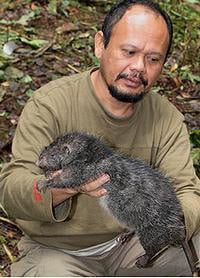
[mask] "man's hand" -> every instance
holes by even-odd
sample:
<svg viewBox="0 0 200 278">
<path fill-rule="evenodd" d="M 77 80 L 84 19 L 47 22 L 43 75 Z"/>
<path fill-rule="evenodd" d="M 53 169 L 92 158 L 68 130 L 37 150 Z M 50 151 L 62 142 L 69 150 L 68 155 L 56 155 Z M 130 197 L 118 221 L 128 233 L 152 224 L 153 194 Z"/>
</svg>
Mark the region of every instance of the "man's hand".
<svg viewBox="0 0 200 278">
<path fill-rule="evenodd" d="M 98 198 L 103 196 L 107 194 L 107 190 L 102 187 L 102 185 L 110 180 L 110 179 L 109 175 L 105 174 L 94 181 L 89 182 L 83 185 L 79 188 L 75 189 L 71 188 L 67 188 L 61 189 L 57 188 L 51 189 L 53 201 L 53 207 L 55 207 L 67 199 L 79 193 L 86 194 L 89 196 Z M 57 175 L 61 174 L 58 172 L 54 174 Z"/>
</svg>

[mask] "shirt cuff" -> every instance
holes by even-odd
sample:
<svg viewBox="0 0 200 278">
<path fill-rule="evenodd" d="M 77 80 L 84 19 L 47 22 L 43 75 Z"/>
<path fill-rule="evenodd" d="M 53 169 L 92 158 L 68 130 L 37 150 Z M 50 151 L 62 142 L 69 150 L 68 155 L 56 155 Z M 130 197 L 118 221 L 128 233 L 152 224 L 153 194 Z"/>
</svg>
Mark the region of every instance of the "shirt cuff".
<svg viewBox="0 0 200 278">
<path fill-rule="evenodd" d="M 36 181 L 34 185 L 34 197 L 36 202 L 42 202 L 44 203 L 43 207 L 45 208 L 46 219 L 47 217 L 48 221 L 52 223 L 65 221 L 69 215 L 71 209 L 72 199 L 72 198 L 67 199 L 60 204 L 54 208 L 53 205 L 53 201 L 52 192 L 49 190 L 47 190 L 43 193 L 38 190 L 38 182 Z"/>
</svg>

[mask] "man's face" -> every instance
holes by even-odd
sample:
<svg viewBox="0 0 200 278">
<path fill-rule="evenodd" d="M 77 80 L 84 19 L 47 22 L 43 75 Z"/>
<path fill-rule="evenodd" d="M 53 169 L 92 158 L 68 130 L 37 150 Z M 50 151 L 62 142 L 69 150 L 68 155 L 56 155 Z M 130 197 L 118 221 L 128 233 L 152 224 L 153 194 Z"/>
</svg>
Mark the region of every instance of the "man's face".
<svg viewBox="0 0 200 278">
<path fill-rule="evenodd" d="M 106 48 L 104 48 L 102 31 L 96 35 L 96 46 L 95 51 L 96 55 L 100 60 L 100 69 L 101 75 L 109 90 L 113 97 L 114 97 L 121 101 L 130 102 L 135 102 L 142 98 L 143 95 L 146 94 L 157 79 L 162 69 L 169 42 L 169 36 L 167 26 L 163 18 L 141 5 L 137 5 L 128 10 L 122 18 L 113 28 L 111 37 L 109 43 Z"/>
</svg>

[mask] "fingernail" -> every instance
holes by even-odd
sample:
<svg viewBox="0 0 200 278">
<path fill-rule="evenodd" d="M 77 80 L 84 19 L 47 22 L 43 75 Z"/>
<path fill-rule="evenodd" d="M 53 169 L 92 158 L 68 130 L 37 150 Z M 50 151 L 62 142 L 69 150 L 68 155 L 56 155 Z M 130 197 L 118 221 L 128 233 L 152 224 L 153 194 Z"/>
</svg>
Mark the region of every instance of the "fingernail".
<svg viewBox="0 0 200 278">
<path fill-rule="evenodd" d="M 110 180 L 110 176 L 107 174 L 106 174 L 102 176 L 102 180 L 105 181 L 109 181 Z"/>
</svg>

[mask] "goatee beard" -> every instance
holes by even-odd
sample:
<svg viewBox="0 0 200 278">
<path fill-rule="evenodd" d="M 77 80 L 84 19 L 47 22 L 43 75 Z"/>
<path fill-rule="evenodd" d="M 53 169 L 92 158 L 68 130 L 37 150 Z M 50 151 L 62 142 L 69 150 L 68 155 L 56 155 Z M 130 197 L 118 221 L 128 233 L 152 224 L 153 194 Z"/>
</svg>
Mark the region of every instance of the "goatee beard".
<svg viewBox="0 0 200 278">
<path fill-rule="evenodd" d="M 147 92 L 143 91 L 134 95 L 132 93 L 126 92 L 119 90 L 116 86 L 112 85 L 108 85 L 108 87 L 109 91 L 112 96 L 113 97 L 119 101 L 127 103 L 136 103 L 142 100 L 144 96 L 145 96 Z"/>
</svg>

